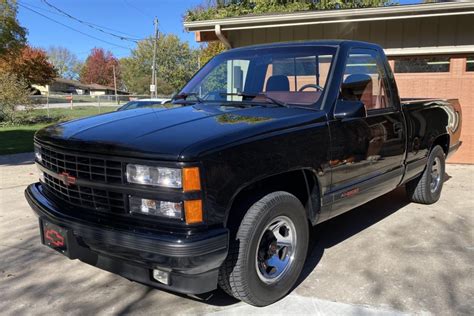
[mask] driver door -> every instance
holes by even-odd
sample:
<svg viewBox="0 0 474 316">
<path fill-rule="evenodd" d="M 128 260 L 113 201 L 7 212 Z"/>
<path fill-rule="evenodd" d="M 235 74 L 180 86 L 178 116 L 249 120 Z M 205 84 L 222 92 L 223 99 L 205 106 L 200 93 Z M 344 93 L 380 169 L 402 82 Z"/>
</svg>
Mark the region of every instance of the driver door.
<svg viewBox="0 0 474 316">
<path fill-rule="evenodd" d="M 331 157 L 333 209 L 331 216 L 335 216 L 340 213 L 366 202 L 395 188 L 401 179 L 403 171 L 402 165 L 405 151 L 405 128 L 404 121 L 396 95 L 389 83 L 387 69 L 388 65 L 382 61 L 377 51 L 369 49 L 352 49 L 349 53 L 344 74 L 344 83 L 359 78 L 368 78 L 362 92 L 359 86 L 358 93 L 350 94 L 341 90 L 339 98 L 342 100 L 363 102 L 367 113 L 367 117 L 330 121 L 331 145 Z"/>
</svg>

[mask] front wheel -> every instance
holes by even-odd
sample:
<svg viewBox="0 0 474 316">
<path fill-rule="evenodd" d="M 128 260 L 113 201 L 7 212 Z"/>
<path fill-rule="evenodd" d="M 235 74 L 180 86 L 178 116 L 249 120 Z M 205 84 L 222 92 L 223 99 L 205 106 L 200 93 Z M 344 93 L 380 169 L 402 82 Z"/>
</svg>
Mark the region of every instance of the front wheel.
<svg viewBox="0 0 474 316">
<path fill-rule="evenodd" d="M 268 194 L 251 206 L 245 215 L 238 229 L 231 239 L 228 257 L 220 269 L 219 284 L 224 291 L 238 299 L 255 306 L 266 306 L 278 300 L 287 294 L 295 284 L 302 270 L 305 261 L 308 246 L 309 230 L 305 209 L 299 200 L 294 196 L 286 192 L 279 191 Z"/>
<path fill-rule="evenodd" d="M 441 193 L 444 179 L 445 169 L 445 155 L 442 146 L 436 145 L 431 151 L 424 171 L 422 175 L 410 181 L 406 185 L 406 191 L 411 201 L 423 204 L 432 204 L 439 200 Z"/>
</svg>

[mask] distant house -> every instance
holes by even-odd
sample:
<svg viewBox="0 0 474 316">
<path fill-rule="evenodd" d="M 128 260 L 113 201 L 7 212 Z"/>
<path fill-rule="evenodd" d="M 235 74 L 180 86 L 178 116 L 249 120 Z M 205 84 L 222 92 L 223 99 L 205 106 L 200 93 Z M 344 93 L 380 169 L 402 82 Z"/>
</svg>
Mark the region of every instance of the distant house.
<svg viewBox="0 0 474 316">
<path fill-rule="evenodd" d="M 100 95 L 114 95 L 115 93 L 114 89 L 115 88 L 97 84 L 85 84 L 78 81 L 74 80 L 59 78 L 55 78 L 53 82 L 49 85 L 43 86 L 33 85 L 39 91 L 41 95 L 46 95 L 49 89 L 49 95 L 58 94 L 66 94 L 89 95 L 95 96 Z M 125 95 L 129 94 L 127 91 L 117 90 L 117 94 L 121 95 Z"/>
</svg>

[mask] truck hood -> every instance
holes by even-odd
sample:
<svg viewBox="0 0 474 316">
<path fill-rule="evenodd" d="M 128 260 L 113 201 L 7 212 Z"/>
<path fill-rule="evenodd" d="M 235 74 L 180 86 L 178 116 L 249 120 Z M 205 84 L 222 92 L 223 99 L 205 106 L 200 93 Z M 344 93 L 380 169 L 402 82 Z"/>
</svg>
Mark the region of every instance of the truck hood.
<svg viewBox="0 0 474 316">
<path fill-rule="evenodd" d="M 324 112 L 311 109 L 255 106 L 242 108 L 220 104 L 198 104 L 191 106 L 185 106 L 169 109 L 158 109 L 148 108 L 113 112 L 57 124 L 41 129 L 36 133 L 35 138 L 38 142 L 75 150 L 123 156 L 183 161 L 196 159 L 201 153 L 227 146 L 238 141 L 278 130 L 320 121 L 324 118 Z"/>
</svg>

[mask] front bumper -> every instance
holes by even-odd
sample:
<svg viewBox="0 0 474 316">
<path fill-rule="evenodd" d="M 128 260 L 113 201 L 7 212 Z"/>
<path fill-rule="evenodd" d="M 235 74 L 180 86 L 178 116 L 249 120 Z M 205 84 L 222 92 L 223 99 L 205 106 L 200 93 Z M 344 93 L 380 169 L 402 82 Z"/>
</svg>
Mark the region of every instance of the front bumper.
<svg viewBox="0 0 474 316">
<path fill-rule="evenodd" d="M 68 237 L 69 249 L 67 256 L 72 259 L 77 259 L 97 267 L 120 275 L 131 280 L 155 287 L 168 289 L 173 291 L 190 294 L 197 294 L 207 292 L 216 288 L 217 284 L 218 270 L 227 255 L 228 245 L 228 230 L 224 228 L 214 229 L 192 235 L 180 235 L 149 232 L 145 233 L 115 229 L 81 221 L 61 212 L 61 208 L 43 194 L 41 183 L 29 185 L 25 191 L 25 195 L 28 202 L 40 219 L 40 223 L 45 220 L 59 226 L 66 228 L 69 232 Z M 169 285 L 162 284 L 152 279 L 152 270 L 156 268 L 169 272 Z"/>
</svg>

